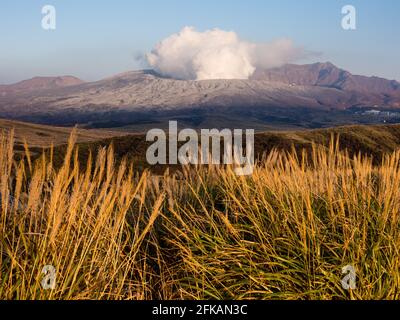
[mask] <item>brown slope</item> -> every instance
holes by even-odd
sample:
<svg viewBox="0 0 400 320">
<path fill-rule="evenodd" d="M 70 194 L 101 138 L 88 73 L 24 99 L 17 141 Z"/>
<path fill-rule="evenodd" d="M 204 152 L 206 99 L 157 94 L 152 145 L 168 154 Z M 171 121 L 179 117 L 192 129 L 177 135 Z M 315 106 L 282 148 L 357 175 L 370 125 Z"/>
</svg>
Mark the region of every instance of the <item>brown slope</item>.
<svg viewBox="0 0 400 320">
<path fill-rule="evenodd" d="M 313 143 L 327 147 L 331 144 L 332 137 L 339 138 L 339 145 L 342 150 L 347 150 L 351 157 L 359 153 L 373 158 L 374 163 L 379 163 L 382 159 L 384 155 L 400 149 L 400 125 L 379 125 L 377 126 L 348 126 L 329 129 L 277 132 L 270 131 L 256 134 L 255 139 L 255 146 L 256 156 L 259 160 L 265 155 L 275 149 L 282 151 L 292 151 L 294 147 L 297 152 L 302 153 L 304 149 L 310 156 Z M 106 147 L 112 144 L 114 148 L 115 157 L 118 161 L 127 156 L 128 162 L 133 164 L 135 169 L 140 171 L 146 168 L 158 174 L 162 174 L 168 167 L 159 165 L 153 166 L 148 165 L 146 158 L 146 151 L 151 143 L 146 141 L 145 135 L 136 134 L 136 135 L 117 137 L 98 141 L 91 143 L 80 143 L 79 148 L 80 153 L 79 156 L 81 165 L 85 166 L 89 153 L 95 154 L 102 147 Z M 55 156 L 56 164 L 61 165 L 65 154 L 66 146 L 61 146 L 56 149 Z M 170 169 L 175 170 L 180 168 L 180 166 L 169 166 Z"/>
<path fill-rule="evenodd" d="M 363 155 L 372 156 L 375 162 L 379 162 L 384 155 L 400 149 L 400 125 L 357 125 L 353 126 L 347 126 L 325 129 L 297 131 L 277 132 L 267 132 L 256 135 L 256 150 L 259 155 L 264 152 L 268 152 L 274 148 L 289 151 L 294 147 L 298 151 L 304 150 L 311 151 L 313 143 L 327 147 L 331 144 L 332 137 L 339 138 L 339 145 L 342 150 L 348 150 L 351 156 L 359 153 Z"/>
<path fill-rule="evenodd" d="M 23 122 L 0 119 L 0 132 L 7 133 L 14 129 L 14 136 L 17 148 L 20 148 L 23 144 L 25 140 L 30 147 L 37 148 L 48 147 L 52 144 L 56 146 L 67 143 L 71 133 L 72 128 L 41 125 L 34 124 Z M 126 135 L 127 133 L 118 132 L 103 130 L 96 130 L 78 129 L 78 135 L 77 139 L 78 143 L 89 142 L 105 139 L 113 137 Z"/>
</svg>

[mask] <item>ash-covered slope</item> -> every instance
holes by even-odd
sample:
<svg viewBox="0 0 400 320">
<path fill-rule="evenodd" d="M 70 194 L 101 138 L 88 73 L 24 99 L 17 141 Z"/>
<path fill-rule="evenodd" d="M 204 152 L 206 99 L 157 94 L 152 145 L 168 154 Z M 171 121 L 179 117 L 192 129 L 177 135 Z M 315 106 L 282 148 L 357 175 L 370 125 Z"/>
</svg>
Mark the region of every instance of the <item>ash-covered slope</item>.
<svg viewBox="0 0 400 320">
<path fill-rule="evenodd" d="M 270 111 L 279 110 L 279 117 L 285 117 L 285 112 L 290 113 L 290 122 L 296 122 L 296 110 L 337 111 L 345 110 L 351 107 L 363 107 L 400 108 L 400 86 L 397 82 L 383 79 L 355 76 L 330 64 L 331 63 L 300 66 L 288 65 L 274 69 L 256 72 L 250 80 L 221 80 L 187 81 L 163 78 L 152 71 L 141 71 L 129 72 L 95 82 L 87 83 L 76 83 L 66 86 L 37 86 L 39 89 L 20 90 L 10 94 L 0 94 L 0 117 L 5 117 L 45 123 L 59 124 L 87 123 L 92 124 L 108 122 L 110 126 L 119 125 L 122 121 L 124 125 L 138 121 L 146 121 L 150 115 L 152 122 L 157 118 L 164 119 L 175 115 L 206 113 L 218 116 L 231 116 L 240 120 L 254 110 L 262 110 L 262 114 L 254 115 L 266 123 L 271 119 Z"/>
</svg>

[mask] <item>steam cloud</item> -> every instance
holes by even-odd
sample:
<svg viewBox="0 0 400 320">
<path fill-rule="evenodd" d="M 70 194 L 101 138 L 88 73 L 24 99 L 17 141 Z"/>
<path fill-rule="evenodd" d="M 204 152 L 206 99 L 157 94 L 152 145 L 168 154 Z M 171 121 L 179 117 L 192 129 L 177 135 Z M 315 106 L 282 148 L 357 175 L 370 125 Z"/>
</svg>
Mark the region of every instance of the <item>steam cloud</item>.
<svg viewBox="0 0 400 320">
<path fill-rule="evenodd" d="M 248 79 L 257 68 L 266 69 L 280 66 L 298 59 L 304 56 L 304 50 L 295 46 L 290 39 L 282 39 L 267 43 L 253 43 L 241 40 L 235 32 L 229 32 L 218 29 L 209 30 L 204 32 L 198 32 L 192 27 L 185 27 L 179 33 L 174 34 L 160 42 L 146 57 L 150 66 L 162 75 L 177 79 L 190 80 L 223 79 Z"/>
</svg>

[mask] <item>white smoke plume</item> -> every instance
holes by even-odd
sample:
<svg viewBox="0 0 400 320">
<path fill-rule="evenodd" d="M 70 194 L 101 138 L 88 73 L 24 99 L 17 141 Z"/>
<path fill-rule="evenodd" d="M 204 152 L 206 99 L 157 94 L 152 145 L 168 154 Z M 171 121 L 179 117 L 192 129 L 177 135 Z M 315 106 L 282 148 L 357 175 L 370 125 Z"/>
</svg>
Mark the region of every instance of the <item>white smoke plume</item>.
<svg viewBox="0 0 400 320">
<path fill-rule="evenodd" d="M 241 40 L 236 33 L 216 29 L 199 32 L 192 27 L 185 27 L 178 33 L 170 36 L 159 43 L 146 57 L 149 64 L 154 70 L 163 75 L 177 79 L 188 80 L 227 79 L 248 79 L 254 72 L 258 68 L 264 69 L 276 67 L 303 57 L 304 50 L 295 46 L 290 39 L 282 39 L 267 43 L 254 43 Z"/>
</svg>

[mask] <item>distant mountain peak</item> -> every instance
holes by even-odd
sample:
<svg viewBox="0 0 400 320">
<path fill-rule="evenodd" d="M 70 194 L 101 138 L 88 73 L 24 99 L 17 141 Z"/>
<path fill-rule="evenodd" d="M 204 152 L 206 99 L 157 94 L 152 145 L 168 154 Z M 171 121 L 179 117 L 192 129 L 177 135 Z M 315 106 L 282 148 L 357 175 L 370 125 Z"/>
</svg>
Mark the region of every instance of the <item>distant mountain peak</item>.
<svg viewBox="0 0 400 320">
<path fill-rule="evenodd" d="M 77 85 L 83 84 L 85 82 L 80 79 L 76 77 L 67 75 L 68 76 L 61 76 L 51 77 L 39 76 L 13 84 L 0 86 L 0 92 L 4 94 L 17 93 L 21 92 L 25 93 L 34 91 L 45 90 L 60 88 Z"/>
<path fill-rule="evenodd" d="M 325 61 L 327 62 L 321 62 L 315 63 L 315 64 L 320 66 L 324 68 L 335 68 L 339 69 L 338 67 L 329 61 Z"/>
<path fill-rule="evenodd" d="M 11 85 L 19 85 L 23 83 L 40 84 L 52 83 L 56 83 L 60 85 L 64 85 L 77 84 L 81 84 L 85 82 L 76 77 L 69 75 L 65 75 L 63 76 L 37 76 L 30 79 L 21 81 Z"/>
<path fill-rule="evenodd" d="M 306 86 L 314 86 L 329 87 L 349 91 L 353 91 L 377 94 L 387 94 L 400 96 L 400 85 L 397 81 L 384 79 L 383 78 L 354 75 L 347 71 L 336 66 L 330 62 L 317 63 L 302 65 L 288 64 L 281 67 L 263 70 L 257 70 L 252 77 L 253 80 L 264 80 L 287 84 L 294 84 Z"/>
</svg>

